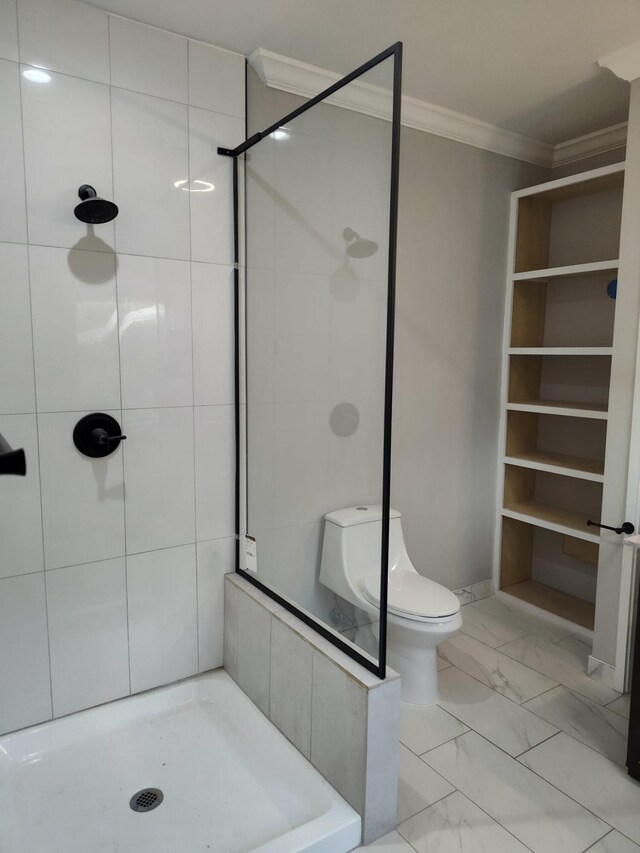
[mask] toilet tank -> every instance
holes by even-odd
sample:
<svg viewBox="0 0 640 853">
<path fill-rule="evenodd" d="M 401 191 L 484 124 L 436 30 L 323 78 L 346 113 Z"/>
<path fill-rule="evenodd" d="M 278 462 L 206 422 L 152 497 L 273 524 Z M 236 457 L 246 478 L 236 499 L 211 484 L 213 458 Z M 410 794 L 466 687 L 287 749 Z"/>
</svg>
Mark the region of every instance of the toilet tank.
<svg viewBox="0 0 640 853">
<path fill-rule="evenodd" d="M 356 606 L 362 606 L 364 580 L 369 576 L 379 577 L 380 567 L 382 524 L 382 507 L 378 505 L 343 508 L 329 513 L 325 517 L 324 534 L 319 579 L 322 584 Z M 389 564 L 394 567 L 402 553 L 406 554 L 401 527 L 400 512 L 390 509 L 390 521 Z"/>
</svg>

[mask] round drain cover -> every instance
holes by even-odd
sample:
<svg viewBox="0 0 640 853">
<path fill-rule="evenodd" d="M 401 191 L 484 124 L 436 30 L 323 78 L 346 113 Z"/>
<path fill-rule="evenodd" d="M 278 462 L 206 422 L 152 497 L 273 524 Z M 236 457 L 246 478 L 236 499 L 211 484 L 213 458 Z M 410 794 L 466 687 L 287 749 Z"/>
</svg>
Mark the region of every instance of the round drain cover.
<svg viewBox="0 0 640 853">
<path fill-rule="evenodd" d="M 141 790 L 134 794 L 130 801 L 130 808 L 136 812 L 148 812 L 158 807 L 162 802 L 164 797 L 162 791 L 156 788 L 148 788 Z"/>
</svg>

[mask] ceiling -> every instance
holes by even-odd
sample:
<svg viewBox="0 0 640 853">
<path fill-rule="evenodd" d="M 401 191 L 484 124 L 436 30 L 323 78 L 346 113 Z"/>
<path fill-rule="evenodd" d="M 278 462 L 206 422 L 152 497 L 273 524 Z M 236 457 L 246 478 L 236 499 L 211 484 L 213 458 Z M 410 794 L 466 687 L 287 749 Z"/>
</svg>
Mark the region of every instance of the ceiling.
<svg viewBox="0 0 640 853">
<path fill-rule="evenodd" d="M 403 93 L 553 144 L 627 120 L 628 85 L 596 65 L 596 59 L 640 40 L 640 0 L 178 0 L 89 0 L 94 5 L 122 15 L 249 55 L 259 47 L 344 74 L 397 40 L 404 41 Z"/>
</svg>

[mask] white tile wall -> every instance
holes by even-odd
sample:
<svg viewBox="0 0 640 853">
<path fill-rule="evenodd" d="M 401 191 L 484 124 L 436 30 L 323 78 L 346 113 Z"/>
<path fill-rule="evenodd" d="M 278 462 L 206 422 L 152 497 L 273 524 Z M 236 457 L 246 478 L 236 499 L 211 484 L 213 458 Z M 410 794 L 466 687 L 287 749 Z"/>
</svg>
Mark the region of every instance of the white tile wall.
<svg viewBox="0 0 640 853">
<path fill-rule="evenodd" d="M 0 240 L 19 242 L 26 242 L 26 215 L 24 181 L 24 164 L 22 139 L 19 66 L 14 62 L 0 60 L 0 114 L 4 118 L 0 124 L 0 180 L 4 202 L 0 207 Z M 0 17 L 0 43 L 3 37 L 2 31 L 3 23 Z"/>
<path fill-rule="evenodd" d="M 120 337 L 120 357 L 122 388 L 122 404 L 124 408 L 139 407 L 187 406 L 193 405 L 191 312 L 191 289 L 188 262 L 174 260 L 123 255 L 119 258 L 118 275 L 118 306 Z"/>
<path fill-rule="evenodd" d="M 115 255 L 108 253 L 59 249 L 30 245 L 29 252 L 37 398 L 39 411 L 47 412 L 112 409 L 120 407 L 120 390 L 118 356 L 118 326 L 116 308 Z"/>
<path fill-rule="evenodd" d="M 111 85 L 158 97 L 185 103 L 188 99 L 188 71 L 187 62 L 188 41 L 183 37 L 124 19 L 110 16 L 109 23 L 111 66 Z"/>
<path fill-rule="evenodd" d="M 223 575 L 234 568 L 233 317 L 231 161 L 216 154 L 217 145 L 232 146 L 244 138 L 244 57 L 116 17 L 70 0 L 0 0 L 0 380 L 0 430 L 14 446 L 26 448 L 28 476 L 0 479 L 0 733 L 215 667 L 223 662 Z M 109 411 L 129 436 L 110 457 L 91 460 L 78 453 L 71 440 L 76 420 L 90 411 Z M 120 207 L 115 223 L 88 226 L 74 218 L 78 187 L 87 182 Z M 32 64 L 46 68 L 51 80 L 38 84 L 20 75 Z M 216 189 L 203 193 L 190 193 L 189 180 L 208 180 Z"/>
<path fill-rule="evenodd" d="M 218 113 L 228 114 L 244 119 L 244 103 L 245 65 L 244 58 L 234 53 L 214 48 L 209 45 L 199 42 L 189 41 L 189 104 Z"/>
<path fill-rule="evenodd" d="M 12 447 L 23 447 L 27 458 L 27 475 L 23 477 L 3 477 L 0 493 L 0 516 L 2 528 L 2 557 L 0 563 L 0 577 L 9 577 L 43 570 L 43 546 L 39 466 L 38 457 L 37 423 L 35 414 L 0 416 L 0 432 Z"/>
<path fill-rule="evenodd" d="M 2 391 L 0 398 L 0 412 L 35 412 L 35 394 L 29 286 L 28 252 L 25 245 L 10 243 L 0 243 L 0 267 L 2 274 L 0 281 L 0 357 L 0 387 Z"/>
<path fill-rule="evenodd" d="M 18 62 L 19 57 L 17 31 L 17 10 L 15 0 L 0 0 L 0 57 Z"/>
<path fill-rule="evenodd" d="M 0 580 L 0 685 L 0 730 L 7 731 L 39 722 L 51 717 L 51 690 L 50 685 L 44 574 L 37 573 Z"/>
<path fill-rule="evenodd" d="M 51 81 L 44 83 L 30 81 L 21 75 L 24 142 L 29 239 L 32 244 L 109 251 L 113 248 L 113 223 L 89 229 L 72 215 L 72 210 L 78 202 L 78 188 L 85 183 L 92 184 L 99 196 L 112 196 L 111 128 L 108 87 L 99 83 L 51 72 Z"/>
<path fill-rule="evenodd" d="M 229 266 L 199 263 L 192 263 L 191 268 L 193 332 L 194 401 L 196 405 L 221 405 L 234 403 L 234 309 L 233 268 Z"/>
<path fill-rule="evenodd" d="M 108 19 L 106 14 L 87 5 L 77 3 L 72 0 L 18 0 L 18 15 L 20 39 L 20 57 L 23 62 L 63 73 L 104 83 L 109 83 L 109 64 Z"/>
<path fill-rule="evenodd" d="M 190 407 L 127 410 L 123 412 L 123 428 L 127 438 L 124 449 L 125 459 L 127 550 L 130 554 L 195 542 L 194 454 L 193 427 L 194 410 Z"/>
<path fill-rule="evenodd" d="M 120 207 L 120 213 L 115 222 L 118 252 L 151 256 L 189 259 L 189 193 L 174 185 L 178 182 L 189 180 L 187 106 L 151 96 L 113 88 L 111 93 L 113 133 L 114 194 Z"/>
<path fill-rule="evenodd" d="M 131 679 L 132 692 L 136 692 L 183 678 L 197 672 L 198 643 L 197 632 L 196 555 L 194 544 L 131 556 L 127 560 L 127 574 Z"/>
<path fill-rule="evenodd" d="M 76 423 L 87 411 L 38 414 L 45 567 L 49 569 L 96 561 L 124 555 L 124 490 L 122 456 L 122 445 L 107 457 L 94 459 L 81 455 L 73 445 L 72 434 Z M 111 409 L 108 414 L 118 419 L 121 412 Z"/>
<path fill-rule="evenodd" d="M 224 576 L 235 563 L 235 537 L 197 543 L 197 592 L 198 614 L 198 645 L 199 671 L 202 672 L 222 666 L 223 662 Z"/>
<path fill-rule="evenodd" d="M 195 445 L 196 525 L 198 541 L 227 537 L 235 533 L 234 496 L 235 492 L 234 425 L 234 408 L 230 406 L 201 406 L 194 409 Z"/>
<path fill-rule="evenodd" d="M 47 571 L 46 578 L 54 715 L 59 716 L 123 696 L 130 693 L 127 624 L 127 595 L 124 558 Z"/>
<path fill-rule="evenodd" d="M 219 222 L 232 207 L 232 172 L 229 160 L 217 154 L 217 146 L 234 147 L 244 139 L 244 120 L 226 116 L 191 107 L 189 111 L 189 141 L 190 175 L 192 192 L 187 193 L 183 186 L 179 190 L 181 196 L 189 198 L 191 211 L 191 248 L 193 260 L 227 265 L 233 262 L 233 246 L 232 235 L 227 228 L 220 229 Z"/>
</svg>

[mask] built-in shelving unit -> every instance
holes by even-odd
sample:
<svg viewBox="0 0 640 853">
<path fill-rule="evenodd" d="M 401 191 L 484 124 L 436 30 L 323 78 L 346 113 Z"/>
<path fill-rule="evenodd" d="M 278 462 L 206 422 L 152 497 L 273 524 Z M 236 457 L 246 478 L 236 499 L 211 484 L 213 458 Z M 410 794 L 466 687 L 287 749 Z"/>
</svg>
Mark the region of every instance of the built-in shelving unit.
<svg viewBox="0 0 640 853">
<path fill-rule="evenodd" d="M 614 348 L 615 289 L 624 167 L 620 164 L 514 193 L 503 363 L 503 401 L 497 541 L 499 587 L 503 592 L 583 626 L 593 629 L 600 535 L 597 528 L 587 525 L 588 519 L 600 520 L 605 472 L 605 449 L 611 364 Z"/>
</svg>

